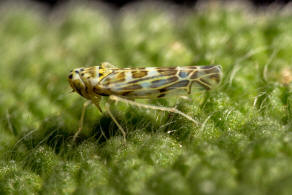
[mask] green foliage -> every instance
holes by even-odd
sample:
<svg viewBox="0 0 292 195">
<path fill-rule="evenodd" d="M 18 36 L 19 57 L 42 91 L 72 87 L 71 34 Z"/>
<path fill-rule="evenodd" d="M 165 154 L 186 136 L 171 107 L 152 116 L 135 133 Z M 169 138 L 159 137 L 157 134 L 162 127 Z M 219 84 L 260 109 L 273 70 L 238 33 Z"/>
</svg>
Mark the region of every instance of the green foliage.
<svg viewBox="0 0 292 195">
<path fill-rule="evenodd" d="M 184 14 L 149 5 L 143 4 L 133 8 L 128 8 L 116 14 L 106 7 L 76 5 L 61 9 L 51 15 L 45 16 L 33 9 L 8 5 L 1 6 L 0 24 L 0 194 L 202 194 L 292 194 L 292 63 L 291 59 L 292 47 L 292 14 L 268 10 L 269 15 L 263 12 L 255 13 L 247 7 L 230 7 L 214 4 L 207 5 L 199 10 L 190 10 Z M 174 106 L 198 120 L 201 125 L 196 126 L 180 116 L 173 114 L 143 110 L 121 104 L 112 105 L 113 113 L 127 132 L 127 143 L 123 142 L 122 135 L 108 115 L 99 113 L 95 107 L 89 107 L 87 111 L 84 130 L 74 144 L 71 140 L 77 129 L 83 101 L 77 94 L 71 94 L 67 78 L 69 71 L 76 67 L 97 65 L 104 61 L 108 61 L 121 67 L 146 66 L 176 66 L 221 64 L 224 72 L 224 79 L 218 88 L 209 92 L 195 92 L 188 101 L 174 98 L 150 101 L 155 105 Z"/>
</svg>

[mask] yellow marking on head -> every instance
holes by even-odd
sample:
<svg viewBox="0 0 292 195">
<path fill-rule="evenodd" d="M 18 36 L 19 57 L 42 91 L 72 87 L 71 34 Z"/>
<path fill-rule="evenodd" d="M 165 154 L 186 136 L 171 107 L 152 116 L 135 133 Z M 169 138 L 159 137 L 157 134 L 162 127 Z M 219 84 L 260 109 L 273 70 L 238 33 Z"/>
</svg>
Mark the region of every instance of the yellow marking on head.
<svg viewBox="0 0 292 195">
<path fill-rule="evenodd" d="M 99 80 L 101 80 L 109 75 L 109 74 L 113 72 L 114 70 L 108 68 L 102 67 L 100 67 L 99 70 L 99 76 L 98 74 Z"/>
<path fill-rule="evenodd" d="M 105 69 L 104 68 L 100 68 L 99 71 L 99 76 L 98 74 L 99 80 L 100 80 L 105 77 L 106 73 L 105 75 Z"/>
</svg>

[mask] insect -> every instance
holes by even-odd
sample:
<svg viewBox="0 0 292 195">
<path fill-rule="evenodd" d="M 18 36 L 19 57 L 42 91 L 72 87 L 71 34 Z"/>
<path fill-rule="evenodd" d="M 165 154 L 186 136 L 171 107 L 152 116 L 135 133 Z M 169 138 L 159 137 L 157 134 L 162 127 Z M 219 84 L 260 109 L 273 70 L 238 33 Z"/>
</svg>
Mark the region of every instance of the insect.
<svg viewBox="0 0 292 195">
<path fill-rule="evenodd" d="M 174 108 L 164 107 L 144 104 L 135 102 L 135 99 L 146 99 L 161 98 L 171 94 L 179 96 L 179 94 L 185 93 L 190 94 L 193 88 L 199 88 L 208 90 L 220 82 L 222 73 L 221 66 L 217 65 L 205 66 L 164 67 L 129 68 L 118 68 L 107 62 L 105 62 L 98 66 L 78 68 L 71 71 L 68 77 L 68 80 L 74 92 L 89 100 L 90 101 L 85 102 L 82 111 L 78 130 L 75 134 L 73 139 L 74 141 L 82 129 L 85 112 L 87 106 L 92 103 L 102 112 L 100 105 L 100 101 L 102 97 L 109 98 L 105 106 L 106 110 L 117 126 L 123 135 L 124 139 L 126 138 L 126 132 L 117 121 L 109 109 L 109 103 L 112 101 L 123 102 L 135 106 L 144 108 L 171 112 L 179 114 L 188 119 L 196 124 L 198 124 L 193 118 Z"/>
</svg>

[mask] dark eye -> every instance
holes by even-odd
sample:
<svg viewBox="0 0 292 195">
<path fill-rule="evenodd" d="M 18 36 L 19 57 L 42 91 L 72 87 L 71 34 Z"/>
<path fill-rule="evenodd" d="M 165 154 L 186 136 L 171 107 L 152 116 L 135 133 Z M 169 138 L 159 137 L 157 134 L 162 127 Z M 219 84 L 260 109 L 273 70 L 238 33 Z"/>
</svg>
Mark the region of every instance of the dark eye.
<svg viewBox="0 0 292 195">
<path fill-rule="evenodd" d="M 73 77 L 73 75 L 71 74 L 67 77 L 70 79 L 74 78 Z"/>
<path fill-rule="evenodd" d="M 103 74 L 101 73 L 99 73 L 99 77 L 103 76 Z"/>
<path fill-rule="evenodd" d="M 78 74 L 80 72 L 78 70 L 74 70 L 76 71 L 74 72 Z"/>
</svg>

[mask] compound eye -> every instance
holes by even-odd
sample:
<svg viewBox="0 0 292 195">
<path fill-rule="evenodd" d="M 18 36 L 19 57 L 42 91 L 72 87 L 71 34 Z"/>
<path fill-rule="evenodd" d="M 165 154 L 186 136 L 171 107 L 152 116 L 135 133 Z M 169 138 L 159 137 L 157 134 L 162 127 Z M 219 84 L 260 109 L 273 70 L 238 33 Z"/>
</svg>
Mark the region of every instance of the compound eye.
<svg viewBox="0 0 292 195">
<path fill-rule="evenodd" d="M 67 77 L 70 79 L 74 78 L 73 77 L 73 75 L 71 74 Z"/>
</svg>

